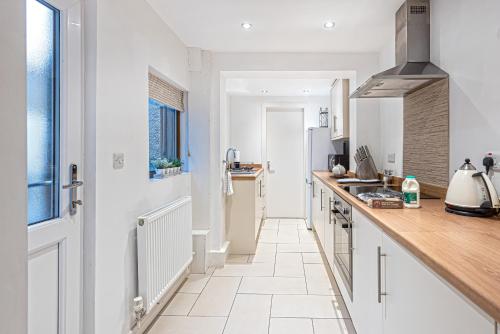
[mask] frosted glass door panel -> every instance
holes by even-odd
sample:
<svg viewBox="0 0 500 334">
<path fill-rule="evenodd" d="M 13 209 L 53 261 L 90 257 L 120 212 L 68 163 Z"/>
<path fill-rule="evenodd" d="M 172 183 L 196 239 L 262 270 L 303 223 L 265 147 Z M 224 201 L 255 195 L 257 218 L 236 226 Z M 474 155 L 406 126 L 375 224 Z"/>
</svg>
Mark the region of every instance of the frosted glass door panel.
<svg viewBox="0 0 500 334">
<path fill-rule="evenodd" d="M 28 223 L 32 224 L 59 217 L 59 11 L 43 1 L 33 0 L 27 0 L 27 105 L 28 172 Z"/>
</svg>

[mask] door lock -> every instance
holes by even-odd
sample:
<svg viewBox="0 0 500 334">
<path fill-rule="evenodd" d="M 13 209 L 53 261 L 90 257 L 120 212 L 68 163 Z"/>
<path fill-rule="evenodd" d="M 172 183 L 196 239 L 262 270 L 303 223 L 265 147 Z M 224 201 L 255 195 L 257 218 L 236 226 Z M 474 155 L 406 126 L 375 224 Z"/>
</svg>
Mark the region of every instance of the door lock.
<svg viewBox="0 0 500 334">
<path fill-rule="evenodd" d="M 78 169 L 76 164 L 70 164 L 70 184 L 64 185 L 61 187 L 64 189 L 68 189 L 70 192 L 70 204 L 69 211 L 70 215 L 75 215 L 77 212 L 77 206 L 83 205 L 82 200 L 78 199 L 78 187 L 84 185 L 82 181 L 77 180 L 78 176 Z"/>
</svg>

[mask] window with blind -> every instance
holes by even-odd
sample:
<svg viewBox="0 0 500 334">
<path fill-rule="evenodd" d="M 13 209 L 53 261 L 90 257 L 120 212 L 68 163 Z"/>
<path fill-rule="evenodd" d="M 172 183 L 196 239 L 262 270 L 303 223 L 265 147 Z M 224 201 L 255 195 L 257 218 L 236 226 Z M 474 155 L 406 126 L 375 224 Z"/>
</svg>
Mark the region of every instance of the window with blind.
<svg viewBox="0 0 500 334">
<path fill-rule="evenodd" d="M 182 112 L 184 112 L 184 92 L 154 75 L 149 73 L 149 99 L 148 103 L 149 125 L 149 172 L 150 177 L 154 177 L 157 169 L 163 169 L 165 164 L 174 165 L 180 161 L 180 117 Z"/>
</svg>

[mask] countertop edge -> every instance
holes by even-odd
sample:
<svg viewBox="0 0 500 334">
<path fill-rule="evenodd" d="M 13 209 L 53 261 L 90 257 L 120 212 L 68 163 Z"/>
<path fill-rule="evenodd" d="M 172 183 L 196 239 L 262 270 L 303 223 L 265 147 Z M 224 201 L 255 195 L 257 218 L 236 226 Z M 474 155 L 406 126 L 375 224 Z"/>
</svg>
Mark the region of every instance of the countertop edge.
<svg viewBox="0 0 500 334">
<path fill-rule="evenodd" d="M 350 194 L 339 186 L 327 182 L 332 180 L 327 180 L 320 174 L 325 172 L 314 171 L 313 175 L 317 177 L 322 183 L 334 191 L 345 200 L 355 207 L 363 214 L 369 218 L 390 237 L 396 241 L 457 290 L 469 299 L 473 303 L 498 322 L 500 322 L 500 300 L 496 301 L 489 296 L 485 295 L 463 280 L 448 269 L 441 263 L 435 260 L 432 255 L 413 244 L 405 235 L 413 232 L 399 232 L 391 228 L 377 217 L 371 214 L 367 205 L 357 200 Z M 440 200 L 432 200 L 435 201 L 442 201 Z"/>
</svg>

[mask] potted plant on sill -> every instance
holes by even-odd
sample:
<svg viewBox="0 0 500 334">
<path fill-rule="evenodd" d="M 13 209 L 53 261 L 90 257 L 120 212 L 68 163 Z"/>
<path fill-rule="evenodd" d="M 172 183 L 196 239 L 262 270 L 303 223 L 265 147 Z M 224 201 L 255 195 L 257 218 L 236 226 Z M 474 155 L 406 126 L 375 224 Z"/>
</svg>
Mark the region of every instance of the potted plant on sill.
<svg viewBox="0 0 500 334">
<path fill-rule="evenodd" d="M 156 175 L 162 177 L 163 177 L 166 175 L 166 171 L 170 166 L 171 168 L 171 163 L 167 160 L 169 159 L 158 159 L 154 161 L 153 164 L 156 169 Z"/>
<path fill-rule="evenodd" d="M 181 168 L 183 163 L 178 159 L 175 159 L 171 162 L 174 169 L 174 173 L 176 174 L 180 174 L 181 172 Z"/>
</svg>

